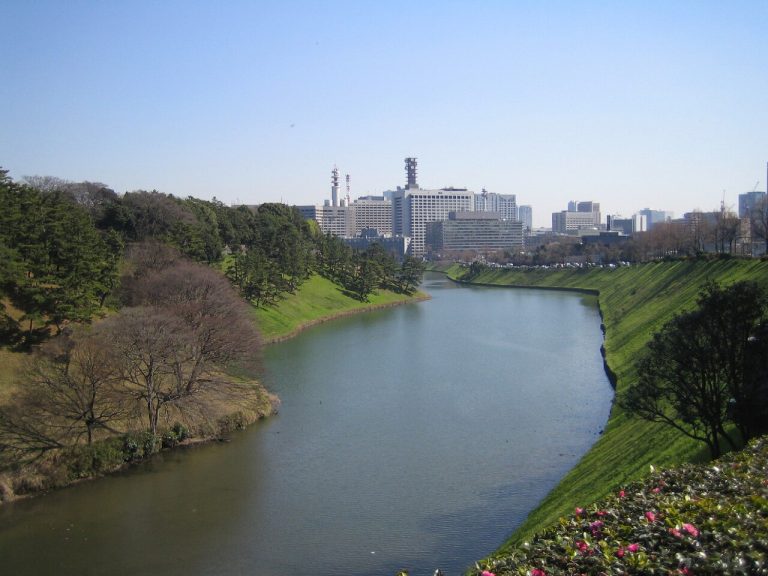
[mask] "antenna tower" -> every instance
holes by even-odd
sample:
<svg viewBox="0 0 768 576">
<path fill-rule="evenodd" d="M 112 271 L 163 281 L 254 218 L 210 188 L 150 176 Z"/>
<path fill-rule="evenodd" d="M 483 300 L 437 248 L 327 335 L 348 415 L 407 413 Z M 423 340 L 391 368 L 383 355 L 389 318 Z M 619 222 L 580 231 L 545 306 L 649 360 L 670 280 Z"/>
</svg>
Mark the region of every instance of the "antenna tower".
<svg viewBox="0 0 768 576">
<path fill-rule="evenodd" d="M 331 191 L 332 199 L 332 206 L 338 206 L 338 200 L 339 178 L 339 173 L 338 168 L 334 165 L 332 172 L 332 187 Z"/>
<path fill-rule="evenodd" d="M 405 164 L 407 179 L 406 189 L 418 189 L 417 180 L 417 157 L 406 157 L 405 160 Z"/>
</svg>

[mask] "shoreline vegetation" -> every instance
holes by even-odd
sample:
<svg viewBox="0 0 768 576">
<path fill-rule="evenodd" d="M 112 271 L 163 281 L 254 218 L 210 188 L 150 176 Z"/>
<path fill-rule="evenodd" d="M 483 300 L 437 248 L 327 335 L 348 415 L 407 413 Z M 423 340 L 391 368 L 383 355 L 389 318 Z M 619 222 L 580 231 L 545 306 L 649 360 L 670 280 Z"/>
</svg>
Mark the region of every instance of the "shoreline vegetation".
<svg viewBox="0 0 768 576">
<path fill-rule="evenodd" d="M 362 302 L 345 291 L 342 287 L 319 275 L 313 275 L 295 291 L 268 308 L 250 306 L 247 313 L 260 329 L 262 344 L 267 345 L 287 340 L 314 326 L 339 318 L 426 300 L 430 295 L 417 291 L 408 295 L 383 289 L 369 296 L 368 301 Z M 136 433 L 95 444 L 97 453 L 92 455 L 80 451 L 70 454 L 57 454 L 41 460 L 34 469 L 15 477 L 11 474 L 0 474 L 0 504 L 43 494 L 50 491 L 118 472 L 145 460 L 154 450 L 145 451 L 148 440 L 146 434 Z M 234 431 L 243 429 L 264 418 L 277 413 L 280 401 L 257 380 L 238 373 L 228 376 L 243 387 L 251 388 L 255 396 L 248 407 L 240 407 L 232 412 L 217 411 L 211 420 L 216 423 L 206 433 L 198 429 L 193 436 L 183 427 L 162 436 L 162 449 L 187 448 L 219 440 Z M 0 372 L 0 391 L 3 399 L 9 395 L 14 371 L 21 368 L 24 363 L 23 354 L 3 350 L 1 356 L 4 368 Z M 63 470 L 75 468 L 75 475 L 65 474 Z M 77 462 L 86 459 L 95 463 Z M 132 452 L 128 459 L 126 449 Z"/>
<path fill-rule="evenodd" d="M 377 243 L 358 251 L 303 218 L 296 208 L 276 203 L 231 207 L 218 202 L 140 190 L 119 195 L 103 184 L 33 176 L 16 183 L 0 168 L 0 197 L 5 207 L 0 217 L 0 370 L 0 502 L 113 472 L 164 449 L 215 438 L 274 412 L 279 401 L 258 382 L 262 333 L 267 341 L 281 340 L 315 323 L 343 315 L 421 298 L 415 291 L 424 265 L 410 256 L 399 263 Z"/>
<path fill-rule="evenodd" d="M 699 291 L 710 280 L 726 286 L 740 280 L 752 280 L 764 286 L 768 285 L 768 260 L 727 258 L 697 259 L 649 263 L 616 268 L 564 269 L 547 269 L 533 268 L 524 270 L 484 268 L 467 274 L 470 269 L 457 264 L 433 266 L 431 270 L 445 273 L 453 280 L 472 284 L 518 288 L 567 290 L 596 294 L 604 331 L 603 353 L 607 373 L 619 396 L 636 377 L 634 362 L 654 333 L 676 314 L 694 308 Z M 511 535 L 487 560 L 493 562 L 518 553 L 529 539 L 571 514 L 575 507 L 588 505 L 607 497 L 619 487 L 643 479 L 651 468 L 669 468 L 691 463 L 702 463 L 710 461 L 706 448 L 669 427 L 631 417 L 615 401 L 602 435 L 586 455 L 536 507 L 520 525 L 510 527 Z"/>
</svg>

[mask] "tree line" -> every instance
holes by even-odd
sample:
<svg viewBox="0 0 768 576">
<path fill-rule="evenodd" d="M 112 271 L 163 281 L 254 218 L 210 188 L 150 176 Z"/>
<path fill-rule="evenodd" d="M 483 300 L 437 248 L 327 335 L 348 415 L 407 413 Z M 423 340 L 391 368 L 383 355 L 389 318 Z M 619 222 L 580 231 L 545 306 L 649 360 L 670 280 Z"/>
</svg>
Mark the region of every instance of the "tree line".
<svg viewBox="0 0 768 576">
<path fill-rule="evenodd" d="M 21 184 L 13 181 L 0 169 L 0 200 L 5 208 L 0 215 L 0 342 L 27 348 L 45 339 L 50 332 L 57 333 L 67 324 L 87 322 L 99 312 L 117 287 L 120 263 L 125 246 L 150 241 L 168 244 L 193 261 L 224 267 L 227 276 L 246 300 L 259 307 L 274 305 L 284 294 L 293 292 L 312 274 L 319 273 L 340 284 L 351 295 L 364 301 L 379 287 L 409 294 L 417 287 L 423 268 L 420 262 L 408 257 L 401 265 L 378 245 L 364 251 L 354 251 L 337 238 L 322 234 L 314 221 L 305 221 L 296 208 L 276 203 L 265 203 L 253 209 L 245 206 L 229 207 L 217 200 L 183 199 L 155 191 L 133 191 L 120 196 L 104 184 L 89 182 L 74 183 L 51 177 L 26 177 Z"/>
</svg>

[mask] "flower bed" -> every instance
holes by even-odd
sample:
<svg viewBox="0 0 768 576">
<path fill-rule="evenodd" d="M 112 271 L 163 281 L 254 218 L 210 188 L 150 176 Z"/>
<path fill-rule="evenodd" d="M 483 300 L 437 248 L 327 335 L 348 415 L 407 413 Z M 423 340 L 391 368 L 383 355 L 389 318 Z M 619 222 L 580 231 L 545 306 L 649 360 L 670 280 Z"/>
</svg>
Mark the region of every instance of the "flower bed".
<svg viewBox="0 0 768 576">
<path fill-rule="evenodd" d="M 569 517 L 560 518 L 559 523 L 542 532 L 508 555 L 494 557 L 478 564 L 474 574 L 549 576 L 565 574 L 768 574 L 768 437 L 762 437 L 740 452 L 730 454 L 708 465 L 689 465 L 660 472 L 652 469 L 648 478 L 625 487 L 599 503 L 583 508 L 577 507 Z"/>
</svg>

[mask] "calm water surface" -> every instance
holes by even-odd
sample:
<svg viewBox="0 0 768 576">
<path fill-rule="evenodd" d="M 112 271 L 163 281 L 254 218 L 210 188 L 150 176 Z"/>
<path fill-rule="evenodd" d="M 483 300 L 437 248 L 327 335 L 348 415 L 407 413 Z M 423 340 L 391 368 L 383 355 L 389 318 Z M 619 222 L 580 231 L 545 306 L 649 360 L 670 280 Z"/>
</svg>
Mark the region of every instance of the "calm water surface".
<svg viewBox="0 0 768 576">
<path fill-rule="evenodd" d="M 578 295 L 554 292 L 455 286 L 441 277 L 428 275 L 423 287 L 434 297 L 427 302 L 361 315 L 322 325 L 266 351 L 267 385 L 282 398 L 281 414 L 235 436 L 231 443 L 211 445 L 167 455 L 140 469 L 0 508 L 0 574 L 113 575 L 146 574 L 179 575 L 392 575 L 404 567 L 414 576 L 431 573 L 436 567 L 455 575 L 498 546 L 593 443 L 607 418 L 613 393 L 601 367 L 599 317 L 593 302 Z"/>
</svg>

